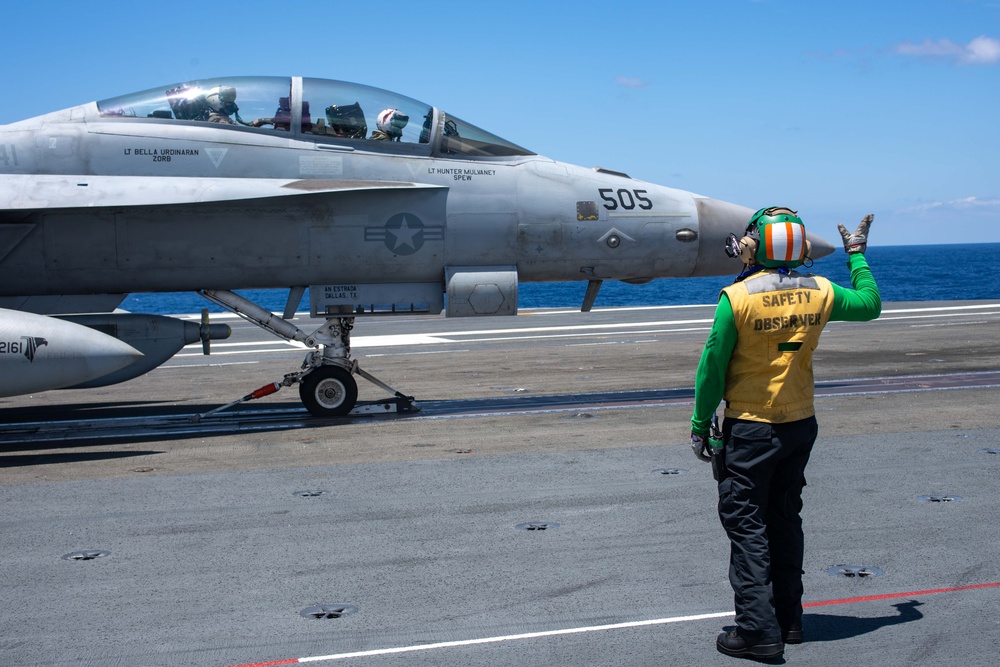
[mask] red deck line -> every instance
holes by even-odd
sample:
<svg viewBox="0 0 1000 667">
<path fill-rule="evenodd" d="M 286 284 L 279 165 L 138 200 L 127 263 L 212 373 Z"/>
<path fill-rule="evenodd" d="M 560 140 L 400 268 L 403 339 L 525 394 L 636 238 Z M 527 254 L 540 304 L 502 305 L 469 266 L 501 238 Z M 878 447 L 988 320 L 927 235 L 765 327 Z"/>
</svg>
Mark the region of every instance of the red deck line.
<svg viewBox="0 0 1000 667">
<path fill-rule="evenodd" d="M 805 603 L 802 606 L 806 608 L 863 602 L 912 597 L 950 592 L 1000 587 L 1000 582 L 994 582 L 992 583 L 987 583 L 963 586 L 931 589 L 916 591 L 856 597 Z"/>
</svg>

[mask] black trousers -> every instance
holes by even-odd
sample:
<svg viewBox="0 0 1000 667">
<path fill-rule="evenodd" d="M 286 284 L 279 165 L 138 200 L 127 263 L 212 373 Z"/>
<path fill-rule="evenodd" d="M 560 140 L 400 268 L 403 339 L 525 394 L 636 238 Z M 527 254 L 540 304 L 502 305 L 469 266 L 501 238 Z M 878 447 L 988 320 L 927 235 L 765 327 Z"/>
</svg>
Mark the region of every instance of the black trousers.
<svg viewBox="0 0 1000 667">
<path fill-rule="evenodd" d="M 766 642 L 779 641 L 781 629 L 801 621 L 801 608 L 804 541 L 800 514 L 802 507 L 801 493 L 805 484 L 804 471 L 818 432 L 815 416 L 795 422 L 774 424 L 726 418 L 723 423 L 725 460 L 719 486 L 719 516 L 731 543 L 729 575 L 735 598 L 736 622 L 744 635 Z"/>
</svg>

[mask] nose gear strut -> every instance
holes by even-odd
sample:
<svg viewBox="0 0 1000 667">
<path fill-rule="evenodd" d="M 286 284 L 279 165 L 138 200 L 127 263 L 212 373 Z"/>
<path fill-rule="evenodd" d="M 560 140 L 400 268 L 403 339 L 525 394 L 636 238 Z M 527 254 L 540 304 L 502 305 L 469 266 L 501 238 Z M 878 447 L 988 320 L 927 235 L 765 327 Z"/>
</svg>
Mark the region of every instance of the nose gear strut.
<svg viewBox="0 0 1000 667">
<path fill-rule="evenodd" d="M 412 396 L 406 396 L 360 368 L 357 361 L 350 358 L 350 333 L 354 325 L 354 317 L 332 317 L 311 333 L 306 333 L 295 325 L 229 290 L 198 290 L 200 295 L 253 324 L 286 340 L 299 342 L 314 349 L 307 354 L 299 372 L 287 373 L 281 381 L 268 384 L 235 401 L 192 418 L 196 421 L 241 403 L 271 394 L 286 386 L 299 385 L 300 398 L 309 412 L 318 418 L 377 412 L 419 412 Z M 392 398 L 374 402 L 357 402 L 358 390 L 354 375 L 358 375 L 379 387 L 394 394 Z"/>
</svg>

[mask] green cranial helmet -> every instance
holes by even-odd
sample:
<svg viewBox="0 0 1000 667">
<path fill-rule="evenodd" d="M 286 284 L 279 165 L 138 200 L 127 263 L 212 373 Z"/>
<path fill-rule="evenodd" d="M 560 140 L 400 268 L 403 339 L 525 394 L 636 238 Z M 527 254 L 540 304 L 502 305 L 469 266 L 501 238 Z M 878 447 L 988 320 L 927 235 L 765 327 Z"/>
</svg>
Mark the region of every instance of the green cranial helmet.
<svg viewBox="0 0 1000 667">
<path fill-rule="evenodd" d="M 804 224 L 794 211 L 785 207 L 769 207 L 758 210 L 747 225 L 746 236 L 757 242 L 753 257 L 754 263 L 770 268 L 784 267 L 793 268 L 802 264 L 808 258 L 811 246 L 807 239 Z"/>
</svg>

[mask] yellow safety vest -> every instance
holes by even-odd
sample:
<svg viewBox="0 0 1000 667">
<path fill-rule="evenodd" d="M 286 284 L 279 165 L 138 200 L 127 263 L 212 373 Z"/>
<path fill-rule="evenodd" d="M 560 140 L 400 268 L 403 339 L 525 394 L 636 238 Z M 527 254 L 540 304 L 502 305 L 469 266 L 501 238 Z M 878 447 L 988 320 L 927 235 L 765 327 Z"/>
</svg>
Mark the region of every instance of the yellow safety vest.
<svg viewBox="0 0 1000 667">
<path fill-rule="evenodd" d="M 833 290 L 829 281 L 821 277 L 792 272 L 786 275 L 773 271 L 763 271 L 721 290 L 729 297 L 737 329 L 737 341 L 727 369 L 725 384 L 726 417 L 773 423 L 797 421 L 814 415 L 814 384 L 812 366 L 812 355 L 833 308 Z"/>
</svg>

